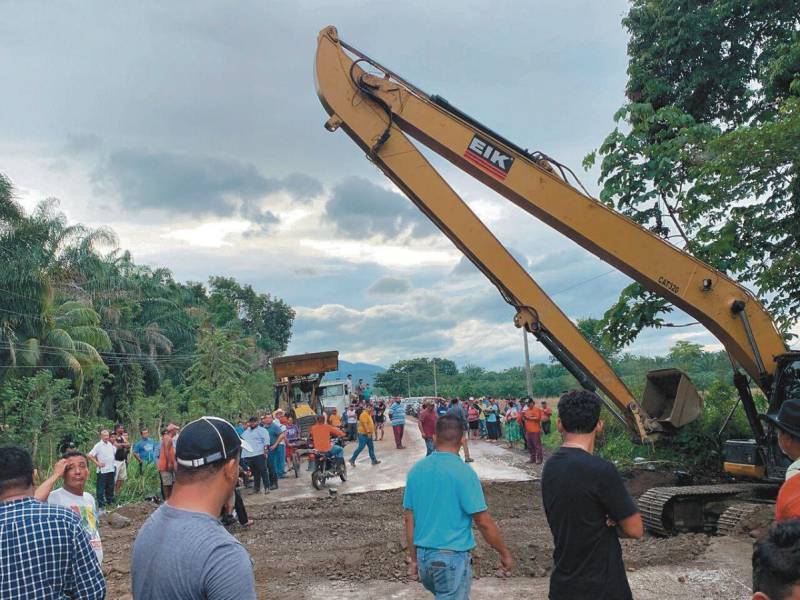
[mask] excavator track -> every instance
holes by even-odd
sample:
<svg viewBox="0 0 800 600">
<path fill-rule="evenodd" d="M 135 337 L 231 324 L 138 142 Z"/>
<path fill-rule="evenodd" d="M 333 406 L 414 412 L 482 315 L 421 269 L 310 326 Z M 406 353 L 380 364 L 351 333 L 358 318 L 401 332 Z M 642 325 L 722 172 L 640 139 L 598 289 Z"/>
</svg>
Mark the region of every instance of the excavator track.
<svg viewBox="0 0 800 600">
<path fill-rule="evenodd" d="M 717 530 L 717 535 L 729 535 L 734 533 L 743 520 L 765 508 L 765 504 L 761 503 L 747 502 L 736 502 L 727 508 L 720 516 L 718 521 Z"/>
<path fill-rule="evenodd" d="M 676 487 L 662 487 L 650 489 L 639 498 L 638 502 L 644 523 L 648 530 L 656 535 L 667 536 L 689 531 L 715 531 L 718 526 L 718 518 L 712 515 L 709 520 L 707 513 L 709 505 L 740 496 L 747 496 L 774 489 L 775 486 L 769 484 L 745 483 L 725 484 Z M 729 518 L 734 518 L 733 512 Z"/>
</svg>

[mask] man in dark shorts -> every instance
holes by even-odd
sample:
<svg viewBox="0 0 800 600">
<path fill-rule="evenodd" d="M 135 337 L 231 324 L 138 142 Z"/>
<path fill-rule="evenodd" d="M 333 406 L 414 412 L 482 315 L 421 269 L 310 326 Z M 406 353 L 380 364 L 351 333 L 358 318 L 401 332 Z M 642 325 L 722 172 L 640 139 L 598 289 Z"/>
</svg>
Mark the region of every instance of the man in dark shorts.
<svg viewBox="0 0 800 600">
<path fill-rule="evenodd" d="M 604 428 L 600 418 L 601 399 L 595 394 L 585 390 L 568 392 L 559 400 L 558 429 L 564 436 L 564 442 L 545 464 L 542 477 L 542 495 L 548 523 L 554 538 L 554 569 L 550 578 L 549 600 L 633 600 L 626 576 L 618 535 L 618 528 L 624 536 L 638 538 L 643 535 L 643 524 L 638 508 L 626 490 L 619 474 L 613 464 L 593 455 L 596 435 Z"/>
<path fill-rule="evenodd" d="M 384 429 L 386 405 L 383 400 L 379 400 L 375 405 L 374 409 L 375 437 L 374 436 L 375 441 L 382 440 L 384 435 Z M 380 438 L 378 437 L 378 433 L 380 433 Z"/>
</svg>

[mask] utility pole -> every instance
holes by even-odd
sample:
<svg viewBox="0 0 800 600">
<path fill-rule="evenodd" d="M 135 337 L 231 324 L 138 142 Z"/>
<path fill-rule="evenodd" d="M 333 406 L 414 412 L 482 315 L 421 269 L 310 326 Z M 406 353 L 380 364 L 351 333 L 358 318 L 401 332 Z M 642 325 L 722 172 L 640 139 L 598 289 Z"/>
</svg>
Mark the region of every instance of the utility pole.
<svg viewBox="0 0 800 600">
<path fill-rule="evenodd" d="M 434 396 L 438 396 L 437 378 L 436 361 L 435 356 L 433 359 L 433 372 L 434 392 Z"/>
<path fill-rule="evenodd" d="M 407 377 L 407 391 L 408 389 L 407 397 L 411 397 L 410 382 L 410 372 L 407 367 L 406 371 Z"/>
<path fill-rule="evenodd" d="M 527 331 L 523 326 L 522 330 L 523 334 L 524 346 L 525 366 L 525 370 L 527 387 L 527 393 L 528 397 L 533 398 L 532 383 L 532 379 L 530 363 L 528 341 L 527 335 Z"/>
</svg>

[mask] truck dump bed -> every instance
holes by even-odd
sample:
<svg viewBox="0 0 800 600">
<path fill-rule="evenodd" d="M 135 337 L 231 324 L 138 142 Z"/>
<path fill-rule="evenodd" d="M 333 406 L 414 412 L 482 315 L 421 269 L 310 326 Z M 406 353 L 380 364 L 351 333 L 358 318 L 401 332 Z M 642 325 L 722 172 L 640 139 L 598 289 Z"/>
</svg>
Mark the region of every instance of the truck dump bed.
<svg viewBox="0 0 800 600">
<path fill-rule="evenodd" d="M 338 351 L 326 351 L 324 352 L 310 353 L 276 358 L 271 361 L 276 382 L 285 378 L 289 378 L 300 377 L 334 371 L 338 371 Z"/>
</svg>

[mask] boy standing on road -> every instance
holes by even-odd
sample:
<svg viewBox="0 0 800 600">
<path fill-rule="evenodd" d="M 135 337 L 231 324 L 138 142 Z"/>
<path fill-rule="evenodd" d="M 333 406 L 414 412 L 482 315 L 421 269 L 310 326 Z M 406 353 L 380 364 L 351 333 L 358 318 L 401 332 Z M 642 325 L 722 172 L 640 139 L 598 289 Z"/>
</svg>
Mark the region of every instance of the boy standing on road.
<svg viewBox="0 0 800 600">
<path fill-rule="evenodd" d="M 100 515 L 105 514 L 105 506 L 113 504 L 114 500 L 115 470 L 115 456 L 116 448 L 110 440 L 110 432 L 105 429 L 100 432 L 100 441 L 96 443 L 87 456 L 97 466 L 96 479 L 96 498 Z"/>
<path fill-rule="evenodd" d="M 626 536 L 637 538 L 643 536 L 643 523 L 638 509 L 626 490 L 619 474 L 613 464 L 593 455 L 596 435 L 604 429 L 600 417 L 601 399 L 595 394 L 585 390 L 567 392 L 559 401 L 558 430 L 564 434 L 564 442 L 545 464 L 542 477 L 542 495 L 548 523 L 554 538 L 554 569 L 551 575 L 549 600 L 633 600 L 626 576 L 616 527 Z"/>
<path fill-rule="evenodd" d="M 458 418 L 448 415 L 438 419 L 436 426 L 436 451 L 414 465 L 408 475 L 403 504 L 409 566 L 409 577 L 414 578 L 418 575 L 424 587 L 439 599 L 468 599 L 472 580 L 470 551 L 475 545 L 472 527 L 473 521 L 484 538 L 500 555 L 501 568 L 507 573 L 513 567 L 513 559 L 488 511 L 480 481 L 474 470 L 461 461 L 458 454 L 463 436 L 463 424 Z"/>
</svg>

